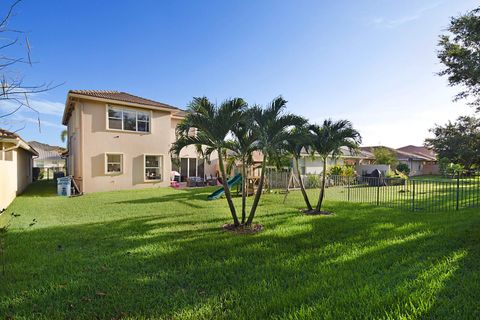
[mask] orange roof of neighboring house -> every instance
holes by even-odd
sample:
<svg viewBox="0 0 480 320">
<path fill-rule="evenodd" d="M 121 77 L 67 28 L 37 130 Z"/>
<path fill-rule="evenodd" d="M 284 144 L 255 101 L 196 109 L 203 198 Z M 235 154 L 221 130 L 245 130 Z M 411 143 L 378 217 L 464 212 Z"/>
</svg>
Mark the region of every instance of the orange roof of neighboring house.
<svg viewBox="0 0 480 320">
<path fill-rule="evenodd" d="M 375 148 L 385 148 L 389 150 L 394 153 L 398 161 L 399 160 L 408 160 L 410 159 L 415 160 L 432 161 L 436 161 L 435 157 L 419 154 L 407 152 L 399 149 L 394 149 L 389 147 L 381 146 L 368 146 L 366 147 L 360 147 L 361 150 L 369 152 L 373 154 Z"/>
<path fill-rule="evenodd" d="M 429 149 L 423 146 L 416 146 L 410 145 L 396 149 L 405 152 L 431 158 L 433 162 L 433 160 L 436 160 L 436 153 L 431 149 Z"/>
<path fill-rule="evenodd" d="M 140 97 L 129 93 L 111 90 L 71 90 L 67 93 L 69 97 L 75 97 L 79 96 L 87 99 L 90 98 L 94 100 L 104 100 L 122 103 L 120 102 L 136 105 L 140 105 L 150 107 L 165 109 L 174 111 L 175 115 L 182 116 L 184 111 L 176 107 L 163 103 L 149 99 Z M 66 125 L 70 116 L 71 112 L 73 108 L 69 102 L 67 97 L 67 101 L 62 122 L 65 126 Z"/>
<path fill-rule="evenodd" d="M 5 141 L 9 143 L 13 143 L 17 144 L 17 147 L 19 147 L 25 150 L 30 152 L 35 155 L 38 156 L 38 152 L 17 134 L 13 132 L 3 129 L 0 128 L 0 141 Z"/>
</svg>

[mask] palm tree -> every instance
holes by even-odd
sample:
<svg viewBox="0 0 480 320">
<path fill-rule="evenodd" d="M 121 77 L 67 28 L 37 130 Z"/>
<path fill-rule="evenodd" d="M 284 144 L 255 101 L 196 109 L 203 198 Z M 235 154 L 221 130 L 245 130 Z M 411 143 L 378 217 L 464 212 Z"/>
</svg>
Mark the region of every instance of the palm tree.
<svg viewBox="0 0 480 320">
<path fill-rule="evenodd" d="M 347 147 L 352 150 L 354 150 L 358 148 L 361 142 L 361 136 L 359 132 L 354 129 L 350 121 L 346 120 L 340 120 L 335 122 L 330 119 L 323 121 L 322 126 L 312 125 L 308 128 L 311 133 L 311 141 L 312 151 L 318 153 L 323 162 L 323 167 L 321 187 L 318 201 L 315 209 L 317 213 L 320 212 L 324 197 L 326 177 L 327 158 L 330 156 L 334 157 L 340 155 L 341 151 L 341 147 Z"/>
<path fill-rule="evenodd" d="M 304 118 L 291 114 L 285 113 L 285 110 L 287 101 L 280 97 L 278 97 L 271 102 L 269 106 L 263 109 L 258 106 L 252 108 L 255 130 L 258 135 L 258 148 L 263 154 L 263 158 L 259 183 L 248 219 L 245 225 L 251 225 L 262 193 L 264 182 L 267 161 L 270 159 L 273 160 L 280 158 L 282 147 L 289 134 L 289 130 L 293 126 L 302 126 L 307 122 Z"/>
<path fill-rule="evenodd" d="M 304 127 L 297 127 L 290 131 L 290 133 L 287 138 L 283 147 L 286 152 L 292 156 L 295 163 L 296 174 L 299 181 L 301 191 L 308 211 L 312 211 L 313 209 L 310 203 L 307 193 L 306 193 L 299 166 L 299 158 L 300 160 L 302 150 L 308 152 L 310 144 L 310 134 L 307 127 L 303 126 Z"/>
<path fill-rule="evenodd" d="M 68 135 L 68 131 L 66 130 L 62 130 L 61 134 L 60 135 L 61 141 L 64 142 L 65 142 Z"/>
<path fill-rule="evenodd" d="M 227 183 L 227 178 L 223 156 L 225 150 L 228 145 L 227 137 L 230 133 L 232 128 L 242 119 L 244 111 L 247 107 L 247 103 L 242 99 L 238 98 L 226 100 L 218 106 L 209 101 L 205 96 L 200 98 L 194 98 L 188 107 L 187 113 L 184 119 L 177 127 L 177 133 L 179 137 L 175 143 L 171 146 L 171 153 L 178 155 L 183 148 L 191 145 L 195 145 L 198 151 L 202 151 L 205 156 L 207 157 L 216 151 L 218 154 L 220 172 L 225 195 L 233 220 L 235 227 L 240 225 Z M 192 129 L 196 131 L 196 135 L 191 135 Z"/>
<path fill-rule="evenodd" d="M 252 124 L 253 122 L 253 114 L 250 108 L 244 115 L 243 120 L 233 127 L 232 131 L 236 138 L 229 142 L 228 149 L 234 153 L 229 158 L 229 163 L 227 171 L 229 171 L 235 162 L 240 161 L 242 168 L 242 216 L 241 220 L 242 226 L 246 221 L 246 208 L 247 186 L 248 183 L 247 178 L 247 166 L 252 165 L 253 161 L 252 155 L 255 150 L 257 150 L 258 143 L 258 135 Z"/>
</svg>

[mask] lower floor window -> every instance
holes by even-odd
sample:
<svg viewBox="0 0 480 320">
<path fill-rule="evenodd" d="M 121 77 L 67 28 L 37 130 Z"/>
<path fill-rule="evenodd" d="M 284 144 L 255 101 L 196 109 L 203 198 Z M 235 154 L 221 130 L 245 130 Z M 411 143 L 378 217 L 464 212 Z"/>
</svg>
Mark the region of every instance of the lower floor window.
<svg viewBox="0 0 480 320">
<path fill-rule="evenodd" d="M 144 160 L 144 162 L 145 180 L 149 181 L 154 180 L 162 180 L 162 174 L 163 156 L 157 155 L 145 155 Z"/>
<path fill-rule="evenodd" d="M 115 174 L 122 173 L 123 169 L 123 155 L 121 154 L 106 154 L 106 173 L 109 174 Z"/>
</svg>

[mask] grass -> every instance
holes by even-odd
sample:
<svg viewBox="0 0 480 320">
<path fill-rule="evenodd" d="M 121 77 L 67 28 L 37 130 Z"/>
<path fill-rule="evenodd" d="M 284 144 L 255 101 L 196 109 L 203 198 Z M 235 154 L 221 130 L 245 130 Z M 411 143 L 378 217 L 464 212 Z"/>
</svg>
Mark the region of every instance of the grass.
<svg viewBox="0 0 480 320">
<path fill-rule="evenodd" d="M 12 212 L 21 215 L 14 219 L 7 238 L 7 275 L 0 275 L 0 317 L 51 319 L 123 318 L 128 319 L 309 319 L 313 318 L 334 319 L 372 318 L 383 319 L 467 319 L 480 318 L 478 295 L 480 291 L 480 210 L 463 210 L 456 212 L 410 212 L 353 203 L 326 202 L 326 209 L 336 212 L 334 216 L 306 216 L 298 214 L 303 202 L 299 192 L 291 192 L 283 206 L 283 195 L 271 194 L 263 196 L 256 221 L 265 224 L 265 231 L 256 235 L 235 235 L 222 231 L 220 226 L 230 220 L 225 200 L 205 201 L 211 189 L 182 190 L 156 189 L 90 194 L 75 198 L 56 197 L 51 183 L 39 182 L 32 185 L 25 194 L 17 198 L 1 218 L 4 223 Z"/>
</svg>

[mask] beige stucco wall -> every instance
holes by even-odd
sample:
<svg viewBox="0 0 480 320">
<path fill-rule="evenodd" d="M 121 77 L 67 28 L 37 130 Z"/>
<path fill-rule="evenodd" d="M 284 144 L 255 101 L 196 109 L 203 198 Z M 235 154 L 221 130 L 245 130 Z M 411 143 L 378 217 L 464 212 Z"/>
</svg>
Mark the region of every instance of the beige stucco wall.
<svg viewBox="0 0 480 320">
<path fill-rule="evenodd" d="M 315 157 L 313 160 L 311 156 L 306 156 L 299 159 L 299 164 L 301 167 L 305 167 L 305 174 L 319 174 L 323 172 L 323 160 L 319 157 Z M 327 158 L 327 169 L 332 166 L 338 165 L 342 165 L 343 163 L 343 159 L 339 158 L 333 159 L 331 158 Z"/>
<path fill-rule="evenodd" d="M 215 177 L 216 173 L 218 169 L 218 155 L 215 151 L 211 154 L 209 162 L 205 162 L 204 167 L 205 176 L 210 177 L 210 176 Z M 202 157 L 198 154 L 195 146 L 188 146 L 181 150 L 180 154 L 180 158 L 199 158 Z M 173 118 L 171 122 L 171 140 L 172 142 L 176 140 L 176 126 L 182 121 L 179 119 Z"/>
<path fill-rule="evenodd" d="M 175 128 L 181 120 L 171 116 L 171 112 L 139 108 L 140 110 L 151 112 L 151 129 L 149 133 L 132 132 L 108 129 L 107 120 L 107 103 L 92 100 L 82 99 L 77 101 L 68 122 L 68 135 L 69 139 L 68 146 L 69 153 L 67 166 L 68 174 L 73 176 L 77 184 L 84 193 L 125 189 L 130 189 L 154 187 L 164 187 L 170 185 L 171 164 L 171 156 L 169 152 L 171 145 L 176 139 Z M 163 155 L 163 182 L 144 182 L 144 158 L 144 154 L 151 155 Z M 123 157 L 123 173 L 111 175 L 105 173 L 105 157 L 106 153 L 121 153 Z M 190 146 L 181 150 L 180 157 L 189 158 L 199 158 L 194 146 Z M 205 174 L 214 176 L 216 171 L 215 160 L 217 156 L 215 152 L 212 156 L 212 163 L 205 163 Z M 123 108 L 134 108 L 114 104 Z"/>
<path fill-rule="evenodd" d="M 84 100 L 76 106 L 81 108 L 81 123 L 82 129 L 81 136 L 76 138 L 80 141 L 77 156 L 81 154 L 83 161 L 75 158 L 75 163 L 81 163 L 80 173 L 83 184 L 83 192 L 92 192 L 165 186 L 170 184 L 171 163 L 169 153 L 171 142 L 171 116 L 169 112 L 151 110 L 151 128 L 150 133 L 142 133 L 111 130 L 107 129 L 107 108 L 105 103 Z M 163 182 L 144 182 L 144 154 L 163 156 Z M 123 172 L 115 175 L 106 175 L 105 170 L 105 153 L 123 153 Z"/>
<path fill-rule="evenodd" d="M 83 172 L 81 148 L 82 143 L 81 138 L 81 112 L 82 104 L 78 103 L 72 113 L 68 122 L 68 142 L 67 147 L 69 155 L 67 158 L 67 174 L 73 176 L 79 188 L 83 190 Z"/>
<path fill-rule="evenodd" d="M 28 185 L 32 182 L 32 154 L 20 148 L 8 152 L 8 156 L 2 151 L 0 157 L 0 210 L 6 208 L 14 200 L 16 196 L 23 192 Z M 14 146 L 14 144 L 6 143 L 5 142 L 4 147 L 6 149 Z"/>
</svg>

